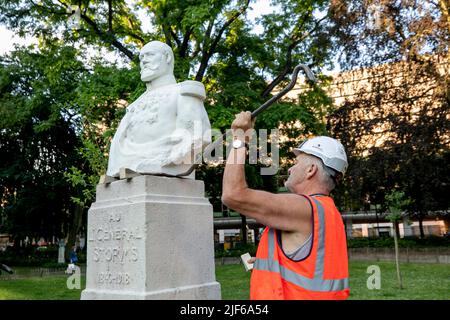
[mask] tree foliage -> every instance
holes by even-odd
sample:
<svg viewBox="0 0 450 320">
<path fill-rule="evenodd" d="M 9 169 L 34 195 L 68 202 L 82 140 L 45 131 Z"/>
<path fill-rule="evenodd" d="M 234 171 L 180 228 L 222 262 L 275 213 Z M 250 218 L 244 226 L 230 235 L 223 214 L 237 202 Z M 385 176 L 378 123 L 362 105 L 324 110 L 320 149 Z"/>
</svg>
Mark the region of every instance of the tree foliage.
<svg viewBox="0 0 450 320">
<path fill-rule="evenodd" d="M 450 204 L 448 197 L 449 176 L 448 158 L 450 153 L 449 96 L 450 67 L 448 63 L 450 24 L 448 9 L 443 1 L 434 2 L 416 1 L 335 1 L 330 8 L 334 22 L 331 29 L 335 38 L 335 52 L 341 53 L 339 62 L 346 69 L 363 67 L 355 78 L 360 79 L 349 98 L 331 114 L 328 124 L 331 131 L 342 140 L 350 156 L 349 171 L 338 198 L 341 205 L 346 201 L 348 209 L 356 209 L 373 204 L 380 204 L 385 207 L 385 196 L 395 189 L 401 190 L 412 200 L 408 210 L 421 221 L 428 211 L 447 209 Z M 348 198 L 353 199 L 354 208 L 350 208 Z M 349 71 L 347 81 L 351 81 L 352 75 Z"/>
<path fill-rule="evenodd" d="M 243 0 L 176 1 L 172 0 L 141 1 L 109 0 L 82 0 L 78 1 L 56 0 L 29 1 L 25 0 L 0 1 L 0 22 L 20 35 L 35 36 L 39 42 L 38 58 L 30 65 L 20 59 L 15 62 L 15 69 L 36 70 L 40 62 L 50 76 L 47 80 L 59 81 L 58 89 L 45 82 L 39 94 L 36 88 L 35 75 L 16 75 L 10 71 L 11 64 L 4 65 L 2 77 L 6 90 L 0 105 L 2 113 L 9 113 L 2 120 L 10 126 L 17 125 L 17 131 L 23 131 L 29 121 L 28 138 L 39 141 L 47 138 L 33 133 L 40 130 L 62 130 L 74 139 L 58 147 L 58 151 L 70 149 L 72 158 L 58 161 L 57 180 L 65 196 L 57 197 L 63 204 L 53 211 L 60 217 L 66 217 L 69 206 L 75 203 L 78 209 L 88 207 L 93 199 L 99 175 L 105 172 L 110 141 L 127 105 L 135 100 L 145 89 L 139 78 L 137 59 L 139 49 L 148 41 L 159 40 L 171 45 L 175 54 L 175 74 L 179 82 L 189 78 L 205 83 L 208 97 L 205 104 L 212 126 L 224 130 L 228 128 L 235 114 L 243 110 L 253 110 L 271 96 L 272 89 L 286 84 L 286 77 L 297 63 L 308 64 L 316 71 L 327 63 L 327 56 L 330 52 L 331 43 L 323 22 L 325 18 L 317 14 L 327 6 L 328 1 L 272 1 L 280 10 L 259 17 L 263 31 L 260 35 L 252 31 L 255 22 L 248 18 L 250 7 L 259 5 L 257 1 Z M 321 88 L 316 87 L 301 98 L 300 103 L 285 101 L 274 106 L 257 120 L 257 128 L 273 129 L 285 124 L 283 131 L 289 138 L 299 141 L 301 137 L 324 131 L 322 114 L 330 102 Z M 198 176 L 204 178 L 208 192 L 215 206 L 220 206 L 220 176 L 222 167 L 204 167 Z M 25 91 L 16 91 L 23 86 L 29 88 L 32 101 L 39 101 L 49 115 L 37 123 L 33 123 L 33 115 L 28 108 L 28 97 Z M 257 174 L 250 174 L 259 169 L 249 167 L 249 178 L 255 176 L 252 186 L 276 190 L 275 177 L 256 178 Z M 99 57 L 93 60 L 91 52 L 101 49 L 120 54 L 120 66 Z M 1 199 L 19 215 L 20 209 L 12 199 L 13 189 L 8 184 Z M 11 180 L 10 164 L 2 163 L 2 175 Z M 18 173 L 23 180 L 33 168 L 20 165 L 22 172 Z M 26 205 L 35 211 L 36 219 L 44 214 L 44 209 Z M 19 111 L 14 99 L 27 106 Z M 44 102 L 39 100 L 49 92 L 53 94 Z M 282 151 L 282 157 L 287 157 L 289 144 Z M 22 185 L 17 183 L 14 190 L 22 190 Z M 78 16 L 79 24 L 69 22 Z M 11 154 L 2 144 L 2 152 Z M 302 126 L 294 125 L 300 117 Z M 13 151 L 18 154 L 27 151 L 23 149 Z M 71 51 L 72 57 L 61 53 Z M 11 141 L 16 137 L 12 134 L 7 138 Z M 18 125 L 16 118 L 24 120 Z M 63 139 L 64 135 L 60 134 L 56 138 Z"/>
<path fill-rule="evenodd" d="M 280 153 L 283 163 L 287 165 L 291 156 L 290 149 L 310 134 L 325 134 L 327 130 L 342 141 L 348 150 L 350 166 L 343 185 L 336 191 L 337 201 L 344 209 L 356 209 L 372 204 L 385 204 L 385 195 L 395 189 L 403 190 L 412 201 L 408 208 L 421 219 L 427 211 L 448 208 L 449 146 L 449 102 L 448 51 L 450 24 L 447 1 L 426 2 L 407 0 L 333 1 L 292 0 L 271 2 L 280 9 L 257 17 L 263 32 L 255 34 L 248 12 L 260 2 L 248 0 L 157 0 L 153 1 L 99 0 L 68 1 L 64 0 L 0 0 L 0 22 L 19 34 L 37 37 L 40 45 L 36 50 L 20 50 L 2 58 L 1 85 L 1 170 L 2 204 L 13 226 L 15 217 L 35 230 L 49 221 L 47 214 L 55 216 L 54 230 L 67 221 L 71 205 L 87 208 L 93 199 L 98 176 L 105 172 L 110 141 L 127 105 L 135 100 L 145 89 L 139 78 L 137 55 L 140 48 L 150 40 L 160 40 L 171 46 L 175 53 L 175 73 L 178 80 L 193 79 L 204 82 L 207 90 L 206 108 L 213 127 L 223 131 L 228 128 L 235 114 L 243 110 L 253 110 L 270 97 L 273 90 L 284 86 L 293 67 L 298 63 L 308 64 L 317 74 L 321 67 L 332 65 L 335 57 L 344 70 L 364 67 L 367 84 L 359 87 L 343 105 L 335 106 L 323 89 L 330 81 L 321 76 L 321 85 L 309 89 L 296 99 L 279 102 L 257 118 L 256 128 L 279 128 L 288 139 L 282 144 Z M 197 177 L 203 178 L 215 208 L 220 207 L 220 178 L 223 168 L 203 166 Z M 115 64 L 101 57 L 94 59 L 88 53 L 101 49 L 121 55 L 120 64 Z M 250 182 L 251 186 L 271 190 L 276 189 L 276 177 L 264 177 Z M 47 192 L 57 199 L 55 207 L 50 209 L 41 200 Z M 259 165 L 247 169 L 249 178 L 256 175 Z M 72 26 L 68 17 L 79 14 L 79 23 Z M 38 220 L 21 219 L 21 215 Z"/>
<path fill-rule="evenodd" d="M 76 86 L 84 70 L 83 64 L 76 58 L 77 53 L 74 48 L 62 46 L 45 47 L 39 51 L 29 48 L 21 48 L 0 59 L 0 184 L 2 207 L 2 215 L 6 217 L 5 229 L 19 237 L 26 235 L 31 236 L 60 236 L 70 220 L 71 202 L 69 196 L 75 192 L 65 181 L 63 175 L 70 166 L 80 167 L 81 163 L 76 150 L 81 145 L 76 130 L 76 108 L 73 104 L 76 94 Z"/>
</svg>

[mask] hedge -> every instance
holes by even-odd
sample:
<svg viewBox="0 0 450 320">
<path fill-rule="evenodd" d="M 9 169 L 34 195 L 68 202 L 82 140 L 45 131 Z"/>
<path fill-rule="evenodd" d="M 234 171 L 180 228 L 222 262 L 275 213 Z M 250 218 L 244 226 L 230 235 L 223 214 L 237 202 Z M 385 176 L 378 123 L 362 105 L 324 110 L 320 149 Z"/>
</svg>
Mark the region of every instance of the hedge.
<svg viewBox="0 0 450 320">
<path fill-rule="evenodd" d="M 28 247 L 16 248 L 9 247 L 4 251 L 0 251 L 0 262 L 9 266 L 38 267 L 54 267 L 58 266 L 58 250 L 59 250 L 58 246 L 39 247 L 35 246 L 26 246 Z M 78 250 L 77 254 L 79 263 L 82 263 L 86 261 L 86 256 L 84 252 L 79 252 Z"/>
</svg>

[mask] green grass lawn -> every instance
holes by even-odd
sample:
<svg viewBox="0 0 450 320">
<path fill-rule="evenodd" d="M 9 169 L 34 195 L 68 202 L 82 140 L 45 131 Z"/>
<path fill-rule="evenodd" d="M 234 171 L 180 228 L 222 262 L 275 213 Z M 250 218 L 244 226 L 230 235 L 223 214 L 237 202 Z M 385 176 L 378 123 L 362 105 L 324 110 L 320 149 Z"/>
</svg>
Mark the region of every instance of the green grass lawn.
<svg viewBox="0 0 450 320">
<path fill-rule="evenodd" d="M 427 264 L 407 263 L 401 264 L 401 268 L 404 286 L 402 290 L 398 289 L 395 268 L 395 264 L 390 262 L 352 262 L 350 264 L 350 282 L 351 294 L 350 299 L 358 299 L 362 300 L 373 299 L 450 299 L 450 266 L 443 264 Z M 2 276 L 0 274 L 0 299 L 79 299 L 81 291 L 76 289 L 72 290 L 67 289 L 66 284 L 67 276 L 55 276 L 33 277 L 23 279 L 1 280 Z M 216 271 L 217 281 L 221 283 L 222 293 L 222 299 L 248 299 L 249 289 L 250 273 L 245 271 L 242 265 L 226 265 L 217 267 Z M 368 290 L 366 284 L 369 275 L 366 269 L 370 265 L 379 265 L 381 272 L 381 290 Z M 81 278 L 81 288 L 85 287 L 85 277 Z M 19 269 L 19 273 L 26 273 L 25 269 Z"/>
<path fill-rule="evenodd" d="M 445 300 L 450 300 L 450 265 L 446 264 L 406 263 L 400 265 L 401 274 L 403 282 L 404 289 L 399 289 L 395 266 L 395 262 L 352 262 L 350 265 L 350 279 L 351 299 L 367 300 L 372 299 L 393 299 L 404 300 L 402 299 L 415 300 L 419 299 L 434 300 L 436 299 Z M 370 275 L 366 272 L 369 265 L 379 265 L 381 273 L 381 290 L 371 290 L 367 289 L 367 280 Z"/>
</svg>

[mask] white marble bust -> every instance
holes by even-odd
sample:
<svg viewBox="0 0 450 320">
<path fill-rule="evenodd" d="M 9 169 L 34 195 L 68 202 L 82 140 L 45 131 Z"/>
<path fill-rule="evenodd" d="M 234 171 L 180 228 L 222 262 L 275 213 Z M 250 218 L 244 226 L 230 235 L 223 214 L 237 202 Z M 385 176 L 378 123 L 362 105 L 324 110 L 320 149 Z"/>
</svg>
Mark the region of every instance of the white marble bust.
<svg viewBox="0 0 450 320">
<path fill-rule="evenodd" d="M 141 80 L 146 83 L 147 89 L 139 98 L 127 107 L 126 113 L 121 121 L 112 141 L 109 157 L 107 176 L 118 177 L 121 168 L 125 168 L 141 174 L 164 174 L 175 175 L 187 171 L 192 165 L 196 155 L 200 154 L 203 147 L 211 142 L 209 119 L 203 105 L 205 97 L 205 89 L 202 83 L 195 81 L 186 81 L 177 83 L 173 74 L 174 56 L 170 47 L 160 41 L 152 41 L 145 45 L 140 52 Z"/>
</svg>

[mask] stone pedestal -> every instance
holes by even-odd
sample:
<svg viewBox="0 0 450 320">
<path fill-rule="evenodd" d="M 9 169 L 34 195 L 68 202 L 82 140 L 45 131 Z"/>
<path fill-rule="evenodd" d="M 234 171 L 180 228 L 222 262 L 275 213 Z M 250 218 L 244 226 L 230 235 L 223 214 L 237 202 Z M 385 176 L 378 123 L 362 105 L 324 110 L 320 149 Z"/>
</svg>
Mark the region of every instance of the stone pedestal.
<svg viewBox="0 0 450 320">
<path fill-rule="evenodd" d="M 88 215 L 87 256 L 87 273 L 86 288 L 83 292 L 80 299 L 221 299 L 220 286 L 215 280 L 213 229 L 213 215 L 212 206 L 204 195 L 204 182 L 194 180 L 143 175 L 127 180 L 121 180 L 108 184 L 97 185 L 97 197 L 90 209 Z"/>
</svg>

